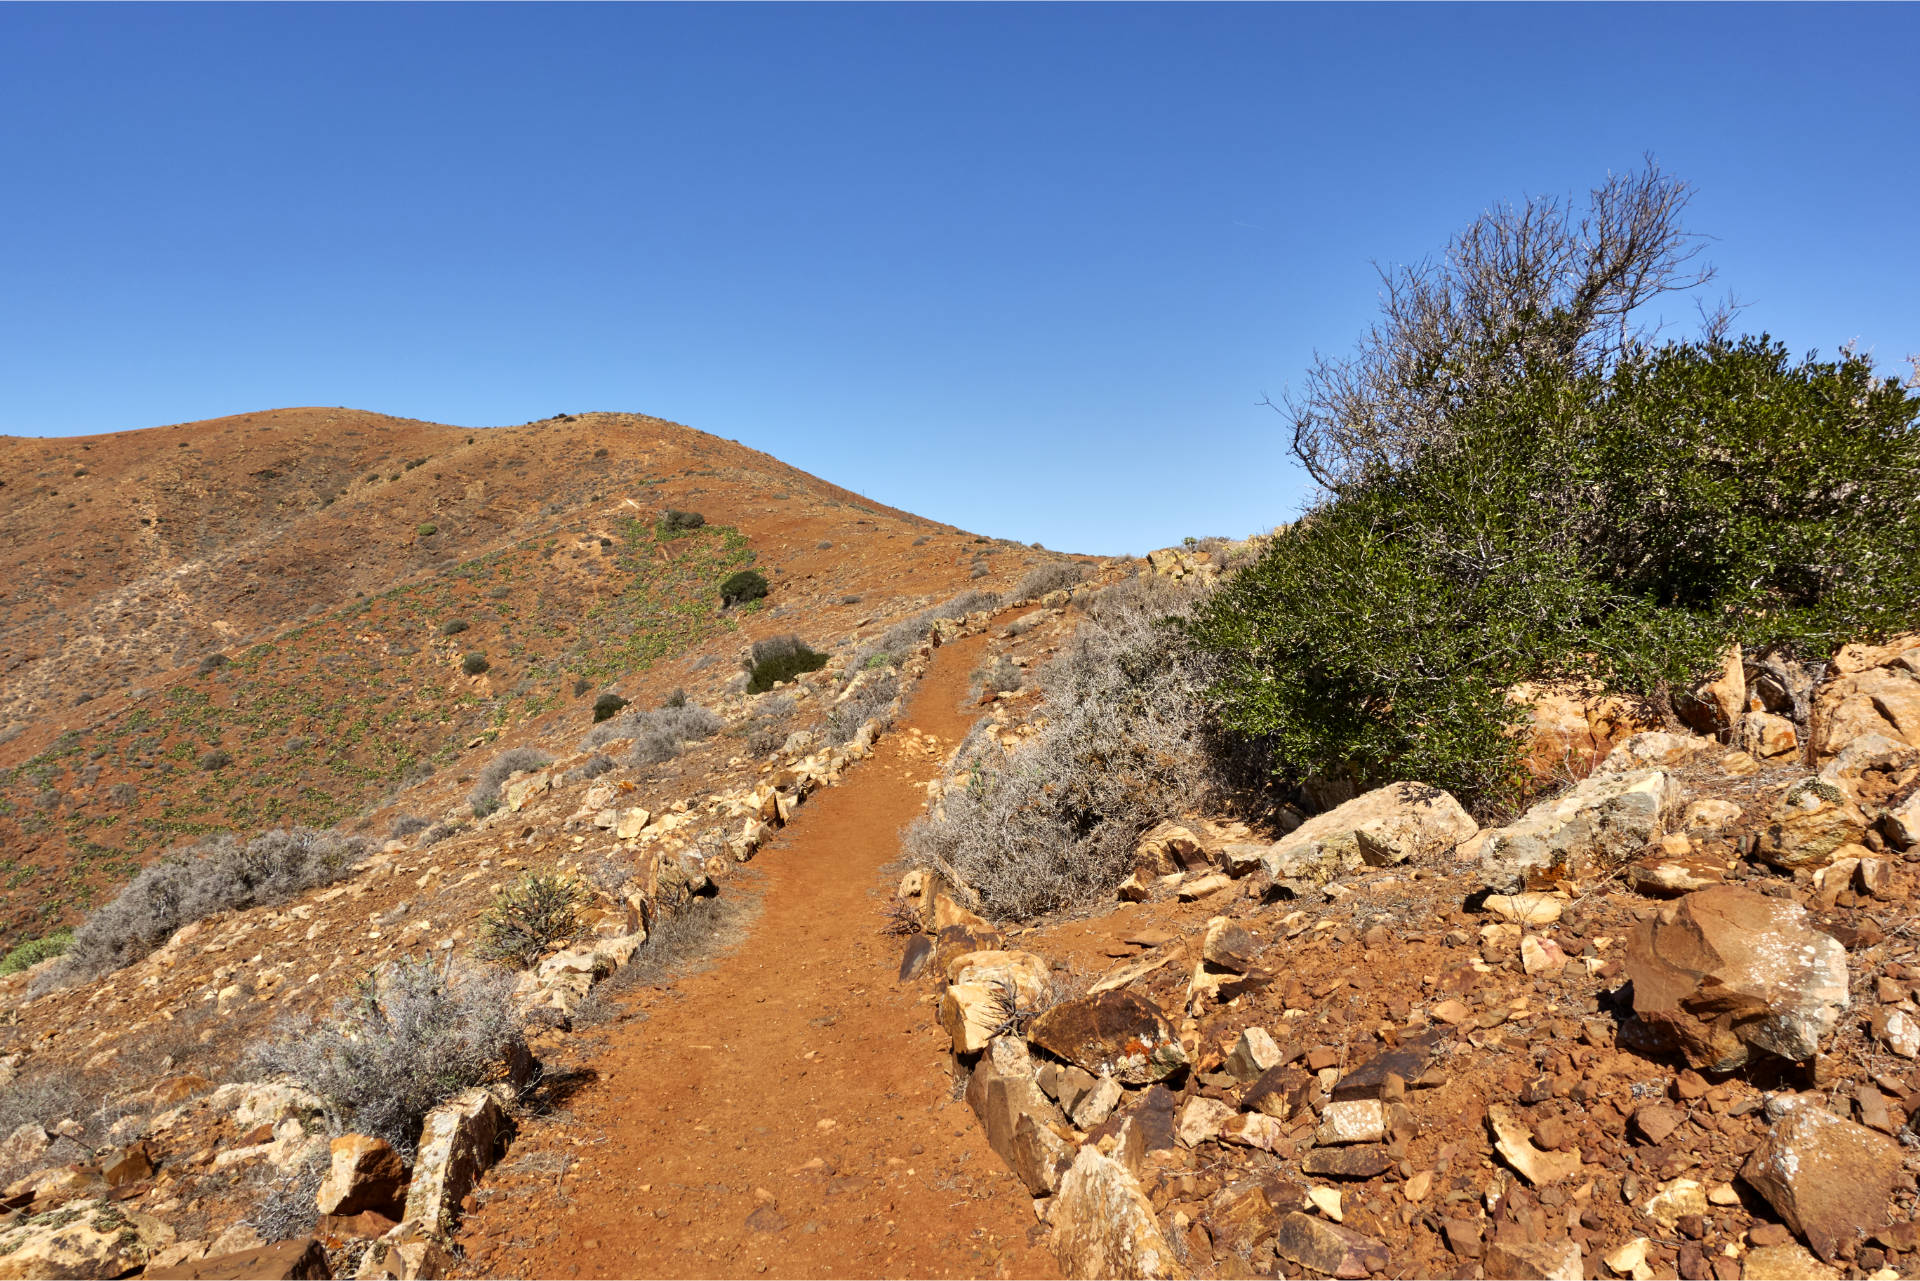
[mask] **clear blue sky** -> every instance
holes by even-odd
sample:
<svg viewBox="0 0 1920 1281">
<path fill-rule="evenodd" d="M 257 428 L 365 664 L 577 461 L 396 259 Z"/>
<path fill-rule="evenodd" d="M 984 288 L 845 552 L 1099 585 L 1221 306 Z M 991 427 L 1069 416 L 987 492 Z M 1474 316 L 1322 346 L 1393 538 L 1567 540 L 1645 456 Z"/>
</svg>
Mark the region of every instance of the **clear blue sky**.
<svg viewBox="0 0 1920 1281">
<path fill-rule="evenodd" d="M 1691 217 L 1753 327 L 1823 352 L 1857 338 L 1893 373 L 1920 347 L 1919 6 L 1235 6 L 4 6 L 0 23 L 0 432 L 48 436 L 139 427 L 283 405 L 339 404 L 472 426 L 595 409 L 646 411 L 740 440 L 881 500 L 980 531 L 1081 551 L 1140 551 L 1190 534 L 1243 533 L 1289 518 L 1306 491 L 1260 398 L 1295 386 L 1313 348 L 1346 351 L 1376 305 L 1371 262 L 1416 259 L 1494 200 L 1584 190 L 1647 152 L 1700 189 Z"/>
</svg>

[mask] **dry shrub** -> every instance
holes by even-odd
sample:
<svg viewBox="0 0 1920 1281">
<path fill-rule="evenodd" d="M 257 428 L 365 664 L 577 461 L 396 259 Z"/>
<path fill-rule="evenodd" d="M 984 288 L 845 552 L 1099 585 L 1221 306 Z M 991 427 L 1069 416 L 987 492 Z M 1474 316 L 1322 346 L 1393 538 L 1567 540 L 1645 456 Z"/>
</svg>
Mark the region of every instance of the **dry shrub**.
<svg viewBox="0 0 1920 1281">
<path fill-rule="evenodd" d="M 555 871 L 527 869 L 516 882 L 501 890 L 491 907 L 480 917 L 477 956 L 523 969 L 535 964 L 547 951 L 578 936 L 583 928 L 579 910 L 589 897 L 586 887 L 575 877 Z"/>
<path fill-rule="evenodd" d="M 502 785 L 515 773 L 539 769 L 551 763 L 553 758 L 545 752 L 531 746 L 518 746 L 500 753 L 482 769 L 469 796 L 469 800 L 477 815 L 482 815 L 498 807 Z"/>
</svg>

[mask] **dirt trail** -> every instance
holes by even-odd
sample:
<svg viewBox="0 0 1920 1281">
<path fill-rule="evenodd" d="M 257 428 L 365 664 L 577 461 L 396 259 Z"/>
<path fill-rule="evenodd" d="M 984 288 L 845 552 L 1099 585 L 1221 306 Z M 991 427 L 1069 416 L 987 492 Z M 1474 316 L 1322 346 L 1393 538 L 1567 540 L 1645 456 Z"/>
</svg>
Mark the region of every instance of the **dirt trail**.
<svg viewBox="0 0 1920 1281">
<path fill-rule="evenodd" d="M 900 940 L 884 935 L 879 869 L 898 857 L 898 833 L 924 804 L 924 782 L 972 723 L 962 700 L 985 637 L 974 637 L 940 648 L 901 725 L 837 786 L 814 796 L 754 865 L 763 872 L 764 911 L 742 945 L 705 971 L 636 998 L 648 1017 L 620 1023 L 592 1065 L 598 1077 L 570 1099 L 567 1124 L 529 1127 L 506 1166 L 553 1169 L 527 1196 L 505 1181 L 460 1230 L 471 1273 L 492 1276 L 928 1276 L 1057 1275 L 1023 1190 L 987 1147 L 964 1102 L 952 1101 L 939 1066 L 947 1047 L 921 986 L 896 982 Z M 938 738 L 939 752 L 918 751 L 910 728 Z"/>
</svg>

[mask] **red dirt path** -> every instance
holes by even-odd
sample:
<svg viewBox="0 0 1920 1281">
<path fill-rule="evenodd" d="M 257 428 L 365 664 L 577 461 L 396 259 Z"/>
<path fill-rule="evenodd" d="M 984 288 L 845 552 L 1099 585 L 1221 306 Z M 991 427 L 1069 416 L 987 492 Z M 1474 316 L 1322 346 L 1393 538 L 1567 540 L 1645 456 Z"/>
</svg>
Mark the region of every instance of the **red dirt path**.
<svg viewBox="0 0 1920 1281">
<path fill-rule="evenodd" d="M 948 1046 L 921 987 L 896 982 L 900 940 L 883 934 L 882 868 L 899 857 L 899 831 L 923 808 L 925 783 L 972 722 L 961 702 L 984 637 L 972 637 L 940 649 L 904 720 L 838 787 L 816 794 L 754 866 L 763 873 L 764 911 L 737 950 L 668 990 L 634 997 L 648 1017 L 619 1023 L 591 1065 L 599 1077 L 568 1101 L 570 1121 L 530 1128 L 508 1160 L 525 1169 L 533 1156 L 573 1156 L 571 1168 L 526 1198 L 502 1188 L 460 1230 L 470 1273 L 489 1276 L 1050 1276 L 1058 1274 L 1022 1189 L 990 1150 L 963 1102 L 951 1101 L 942 1065 Z M 915 729 L 939 739 L 940 752 L 915 751 Z"/>
</svg>

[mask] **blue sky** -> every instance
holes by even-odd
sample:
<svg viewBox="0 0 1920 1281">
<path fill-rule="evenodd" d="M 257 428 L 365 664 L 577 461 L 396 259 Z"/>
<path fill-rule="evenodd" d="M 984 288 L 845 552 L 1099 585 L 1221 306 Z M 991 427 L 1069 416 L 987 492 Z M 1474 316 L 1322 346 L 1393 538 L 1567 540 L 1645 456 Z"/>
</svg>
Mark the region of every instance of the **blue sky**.
<svg viewBox="0 0 1920 1281">
<path fill-rule="evenodd" d="M 1346 351 L 1376 306 L 1372 263 L 1420 258 L 1492 201 L 1584 190 L 1648 152 L 1700 190 L 1689 219 L 1756 328 L 1803 350 L 1858 339 L 1894 374 L 1920 345 L 1918 6 L 1657 6 L 316 6 L 1 6 L 0 28 L 0 433 L 50 435 L 125 429 L 283 405 L 339 404 L 472 426 L 599 408 L 653 413 L 748 443 L 877 499 L 968 528 L 1072 550 L 1134 553 L 1191 534 L 1240 534 L 1290 518 L 1307 491 L 1261 398 L 1295 387 L 1314 348 Z"/>
</svg>

